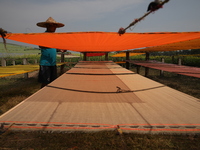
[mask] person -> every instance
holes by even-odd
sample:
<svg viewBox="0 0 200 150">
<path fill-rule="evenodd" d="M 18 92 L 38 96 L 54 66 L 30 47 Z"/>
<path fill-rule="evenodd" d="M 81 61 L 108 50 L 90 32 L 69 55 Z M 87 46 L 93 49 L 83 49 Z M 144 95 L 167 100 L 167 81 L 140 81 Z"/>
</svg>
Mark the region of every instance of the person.
<svg viewBox="0 0 200 150">
<path fill-rule="evenodd" d="M 57 78 L 57 70 L 56 61 L 57 49 L 53 48 L 46 47 L 40 46 L 39 46 L 41 50 L 40 65 L 40 67 L 38 77 L 38 82 L 42 83 L 41 84 L 41 88 L 42 88 L 53 81 Z M 57 22 L 51 17 L 50 17 L 44 22 L 40 22 L 36 24 L 37 26 L 41 27 L 46 28 L 46 32 L 54 33 L 56 30 L 56 29 L 64 26 L 64 24 Z"/>
</svg>

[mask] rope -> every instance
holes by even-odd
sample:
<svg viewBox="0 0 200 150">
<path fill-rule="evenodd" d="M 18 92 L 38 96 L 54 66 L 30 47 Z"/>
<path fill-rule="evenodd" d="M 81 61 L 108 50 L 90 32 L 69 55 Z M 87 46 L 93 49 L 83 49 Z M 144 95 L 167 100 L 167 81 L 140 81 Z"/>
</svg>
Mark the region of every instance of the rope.
<svg viewBox="0 0 200 150">
<path fill-rule="evenodd" d="M 0 131 L 0 135 L 3 135 L 7 133 L 7 131 L 11 130 L 9 129 L 16 123 L 13 123 L 9 126 L 7 126 L 9 127 L 4 129 L 4 124 L 2 123 L 0 128 L 1 130 Z"/>
<path fill-rule="evenodd" d="M 94 93 L 109 94 L 124 93 L 130 93 L 134 91 L 128 90 L 121 90 L 121 87 L 120 90 L 118 89 L 117 90 L 113 92 L 109 92 L 97 91 L 88 91 L 82 90 L 72 89 L 59 87 L 48 85 L 46 87 L 54 88 L 64 90 L 72 91 L 79 92 L 90 93 Z M 115 87 L 118 88 L 119 88 L 120 87 Z"/>
<path fill-rule="evenodd" d="M 127 145 L 125 141 L 123 136 L 123 132 L 119 125 L 116 126 L 117 132 L 117 134 L 120 136 L 123 148 L 123 150 L 127 150 L 127 148 L 128 150 Z"/>
<path fill-rule="evenodd" d="M 128 75 L 137 74 L 135 73 L 116 73 L 106 74 L 102 74 L 88 73 L 65 73 L 67 74 L 80 75 Z"/>
<path fill-rule="evenodd" d="M 52 130 L 56 129 L 60 130 L 75 129 L 97 129 L 97 130 L 101 129 L 105 130 L 106 129 L 114 129 L 116 130 L 118 135 L 123 135 L 123 131 L 140 131 L 149 132 L 149 131 L 158 132 L 198 132 L 199 134 L 200 130 L 200 124 L 153 124 L 123 124 L 113 125 L 109 124 L 93 123 L 77 123 L 57 122 L 39 122 L 21 121 L 0 121 L 0 123 L 2 122 L 4 127 L 5 125 L 7 128 L 2 127 L 0 134 L 1 135 L 8 133 L 7 131 L 12 127 L 12 129 L 43 129 L 45 125 L 45 129 L 48 129 Z M 125 143 L 126 145 L 125 141 L 121 141 Z"/>
<path fill-rule="evenodd" d="M 146 89 L 136 90 L 126 90 L 119 88 L 121 87 L 116 86 L 117 90 L 112 92 L 108 92 L 96 91 L 88 91 L 82 90 L 72 89 L 59 87 L 48 85 L 46 87 L 54 88 L 64 90 L 73 91 L 77 92 L 92 93 L 96 93 L 105 94 L 109 94 L 124 93 L 128 93 L 139 92 L 143 91 L 156 89 L 159 88 L 166 87 L 164 85 L 162 86 L 155 87 Z"/>
<path fill-rule="evenodd" d="M 171 0 L 166 0 L 162 2 L 159 4 L 159 5 L 158 9 L 154 10 L 152 10 L 146 13 L 141 17 L 136 19 L 131 23 L 130 24 L 128 27 L 124 28 L 120 28 L 118 32 L 118 33 L 120 36 L 126 32 L 126 30 L 132 26 L 133 26 L 142 20 L 146 17 L 153 12 L 154 12 L 159 9 L 163 7 L 162 6 L 166 3 L 170 1 Z"/>
</svg>

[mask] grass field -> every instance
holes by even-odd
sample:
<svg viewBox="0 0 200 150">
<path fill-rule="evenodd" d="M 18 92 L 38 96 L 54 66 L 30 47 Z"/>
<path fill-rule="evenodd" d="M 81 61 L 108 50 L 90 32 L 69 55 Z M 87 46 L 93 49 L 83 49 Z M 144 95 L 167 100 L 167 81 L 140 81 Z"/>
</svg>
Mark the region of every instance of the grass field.
<svg viewBox="0 0 200 150">
<path fill-rule="evenodd" d="M 5 57 L 6 56 L 10 54 L 17 54 L 15 55 L 19 54 L 22 55 L 26 54 L 30 55 L 31 54 L 36 54 L 40 53 L 40 50 L 36 48 L 32 47 L 18 45 L 9 43 L 6 44 L 7 49 L 5 49 L 4 44 L 0 42 L 0 53 L 4 53 Z"/>
</svg>

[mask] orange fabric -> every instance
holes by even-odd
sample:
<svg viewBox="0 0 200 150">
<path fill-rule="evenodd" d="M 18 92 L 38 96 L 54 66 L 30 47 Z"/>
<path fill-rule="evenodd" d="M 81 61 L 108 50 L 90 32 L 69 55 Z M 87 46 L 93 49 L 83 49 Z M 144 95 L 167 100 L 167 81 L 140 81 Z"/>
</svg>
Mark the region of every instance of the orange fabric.
<svg viewBox="0 0 200 150">
<path fill-rule="evenodd" d="M 185 41 L 181 42 L 175 43 L 163 45 L 159 46 L 146 48 L 138 50 L 133 51 L 136 52 L 134 51 L 138 52 L 146 52 L 161 51 L 170 51 L 183 50 L 196 49 L 200 49 L 200 39 L 196 39 L 194 40 Z"/>
<path fill-rule="evenodd" d="M 126 57 L 126 53 L 117 53 L 119 54 L 112 55 L 112 57 Z M 133 56 L 145 54 L 146 53 L 129 53 L 129 56 Z"/>
<path fill-rule="evenodd" d="M 80 52 L 107 52 L 127 50 L 145 47 L 149 47 L 156 46 L 189 40 L 200 39 L 200 32 L 168 32 L 146 33 L 127 33 L 121 36 L 116 32 L 74 32 L 68 33 L 28 33 L 30 34 L 17 33 L 9 34 L 5 37 L 8 39 L 26 43 L 43 46 L 55 48 L 68 50 Z"/>
</svg>

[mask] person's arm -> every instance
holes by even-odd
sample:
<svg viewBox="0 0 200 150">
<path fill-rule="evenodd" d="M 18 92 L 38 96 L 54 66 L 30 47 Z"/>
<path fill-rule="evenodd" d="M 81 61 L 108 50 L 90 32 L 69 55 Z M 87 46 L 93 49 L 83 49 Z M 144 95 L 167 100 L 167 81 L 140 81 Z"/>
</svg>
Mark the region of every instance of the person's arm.
<svg viewBox="0 0 200 150">
<path fill-rule="evenodd" d="M 49 47 L 39 46 L 40 49 L 47 49 Z"/>
<path fill-rule="evenodd" d="M 66 52 L 66 50 L 58 49 L 57 48 L 57 52 L 63 52 L 61 53 Z"/>
</svg>

